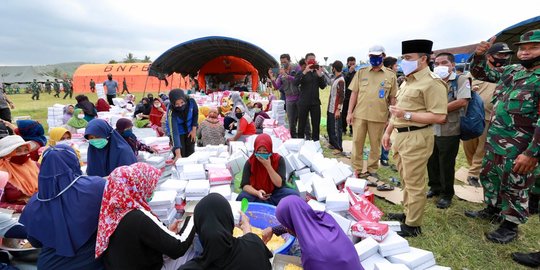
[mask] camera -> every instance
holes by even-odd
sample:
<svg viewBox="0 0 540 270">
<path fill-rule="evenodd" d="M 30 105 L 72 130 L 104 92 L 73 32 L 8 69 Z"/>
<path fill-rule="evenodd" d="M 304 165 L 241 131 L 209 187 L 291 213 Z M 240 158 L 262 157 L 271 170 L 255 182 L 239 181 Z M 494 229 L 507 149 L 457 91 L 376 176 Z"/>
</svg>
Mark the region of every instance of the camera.
<svg viewBox="0 0 540 270">
<path fill-rule="evenodd" d="M 308 62 L 307 60 L 307 65 L 311 65 L 309 64 L 313 65 L 311 67 L 311 69 L 318 69 L 319 67 L 318 63 L 315 60 L 311 59 Z"/>
</svg>

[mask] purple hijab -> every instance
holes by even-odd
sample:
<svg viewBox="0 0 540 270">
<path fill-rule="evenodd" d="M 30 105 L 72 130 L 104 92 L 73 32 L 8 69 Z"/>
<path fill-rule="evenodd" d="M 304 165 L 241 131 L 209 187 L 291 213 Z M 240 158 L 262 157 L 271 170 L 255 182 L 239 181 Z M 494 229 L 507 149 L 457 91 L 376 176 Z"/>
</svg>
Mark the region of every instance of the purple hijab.
<svg viewBox="0 0 540 270">
<path fill-rule="evenodd" d="M 314 211 L 307 203 L 297 196 L 287 196 L 281 200 L 276 209 L 276 217 L 281 224 L 291 230 L 297 236 L 302 252 L 302 265 L 305 270 L 316 269 L 363 270 L 356 251 L 351 241 L 345 234 L 334 219 L 329 215 L 324 212 Z"/>
</svg>

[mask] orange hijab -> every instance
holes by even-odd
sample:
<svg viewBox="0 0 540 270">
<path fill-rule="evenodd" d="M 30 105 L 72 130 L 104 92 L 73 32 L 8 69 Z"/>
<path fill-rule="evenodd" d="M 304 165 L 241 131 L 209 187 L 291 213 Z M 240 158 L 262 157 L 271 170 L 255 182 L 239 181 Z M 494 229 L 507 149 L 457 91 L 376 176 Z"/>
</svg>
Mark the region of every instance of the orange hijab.
<svg viewBox="0 0 540 270">
<path fill-rule="evenodd" d="M 26 195 L 31 196 L 38 190 L 38 175 L 39 171 L 37 166 L 33 160 L 29 159 L 21 165 L 13 163 L 8 160 L 4 158 L 0 158 L 0 170 L 5 171 L 9 174 L 8 182 L 10 183 Z"/>
</svg>

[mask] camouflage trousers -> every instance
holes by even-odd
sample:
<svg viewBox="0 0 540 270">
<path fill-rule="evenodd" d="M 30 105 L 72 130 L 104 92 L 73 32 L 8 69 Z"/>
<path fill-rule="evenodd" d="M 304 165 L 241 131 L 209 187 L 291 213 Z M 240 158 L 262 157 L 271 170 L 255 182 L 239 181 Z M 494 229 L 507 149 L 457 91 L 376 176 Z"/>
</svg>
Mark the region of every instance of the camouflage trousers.
<svg viewBox="0 0 540 270">
<path fill-rule="evenodd" d="M 512 169 L 514 165 L 515 157 L 509 157 L 495 154 L 491 151 L 487 151 L 482 162 L 482 170 L 480 176 L 480 181 L 484 189 L 484 200 L 486 204 L 502 209 L 501 213 L 505 219 L 517 224 L 524 224 L 527 220 L 528 214 L 528 196 L 530 188 L 535 184 L 535 175 L 538 175 L 540 166 L 539 166 L 532 172 L 526 175 L 514 173 Z"/>
<path fill-rule="evenodd" d="M 540 174 L 537 174 L 536 178 L 535 183 L 531 189 L 531 193 L 536 195 L 540 195 Z"/>
</svg>

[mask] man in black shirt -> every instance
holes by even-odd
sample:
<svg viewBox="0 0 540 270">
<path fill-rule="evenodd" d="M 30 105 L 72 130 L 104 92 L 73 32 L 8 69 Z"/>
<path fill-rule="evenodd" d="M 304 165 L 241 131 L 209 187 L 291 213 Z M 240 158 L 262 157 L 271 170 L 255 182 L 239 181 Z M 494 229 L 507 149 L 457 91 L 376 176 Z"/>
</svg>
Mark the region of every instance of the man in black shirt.
<svg viewBox="0 0 540 270">
<path fill-rule="evenodd" d="M 305 138 L 315 141 L 319 141 L 320 129 L 321 110 L 320 106 L 321 104 L 319 96 L 319 88 L 323 90 L 326 86 L 326 83 L 323 77 L 322 67 L 316 62 L 315 54 L 309 53 L 305 56 L 307 67 L 296 75 L 294 83 L 300 90 L 298 105 L 299 124 L 298 131 L 304 131 L 307 123 L 308 115 L 311 117 L 312 133 L 311 138 Z"/>
</svg>

